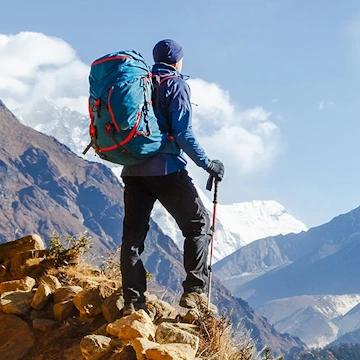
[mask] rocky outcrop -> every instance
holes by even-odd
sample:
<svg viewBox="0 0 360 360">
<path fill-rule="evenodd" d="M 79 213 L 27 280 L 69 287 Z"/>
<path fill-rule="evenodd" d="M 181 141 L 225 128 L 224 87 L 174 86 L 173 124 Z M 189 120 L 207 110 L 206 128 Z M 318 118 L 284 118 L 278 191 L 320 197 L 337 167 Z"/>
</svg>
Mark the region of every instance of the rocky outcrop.
<svg viewBox="0 0 360 360">
<path fill-rule="evenodd" d="M 82 328 L 81 332 L 90 331 L 92 324 L 96 327 L 89 334 L 83 334 L 74 351 L 74 343 L 60 350 L 59 358 L 66 360 L 79 357 L 80 352 L 84 359 L 93 360 L 103 359 L 150 360 L 164 359 L 173 360 L 194 360 L 199 347 L 199 338 L 196 334 L 197 326 L 175 324 L 189 317 L 189 314 L 180 314 L 169 304 L 153 295 L 147 294 L 148 313 L 142 309 L 124 317 L 121 312 L 124 304 L 120 289 L 115 286 L 116 282 L 105 278 L 98 272 L 98 278 L 91 277 L 87 278 L 82 274 L 68 282 L 68 275 L 53 267 L 50 275 L 46 272 L 50 269 L 41 266 L 41 262 L 50 260 L 45 256 L 38 264 L 43 271 L 36 277 L 25 276 L 17 279 L 11 279 L 14 274 L 10 268 L 6 268 L 5 277 L 10 280 L 0 282 L 0 338 L 7 339 L 0 346 L 0 359 L 18 359 L 25 358 L 31 360 L 38 360 L 37 343 L 38 338 L 51 339 L 56 343 L 58 336 L 67 332 L 70 327 L 74 326 L 74 334 Z M 10 262 L 18 255 L 17 248 L 21 253 L 25 242 L 28 251 L 35 251 L 41 241 L 28 241 L 38 237 L 29 237 L 11 243 L 6 247 L 12 250 L 3 259 Z M 106 297 L 99 284 L 110 284 Z M 23 264 L 23 273 L 27 272 L 26 264 Z M 75 267 L 71 272 L 76 274 Z"/>
</svg>

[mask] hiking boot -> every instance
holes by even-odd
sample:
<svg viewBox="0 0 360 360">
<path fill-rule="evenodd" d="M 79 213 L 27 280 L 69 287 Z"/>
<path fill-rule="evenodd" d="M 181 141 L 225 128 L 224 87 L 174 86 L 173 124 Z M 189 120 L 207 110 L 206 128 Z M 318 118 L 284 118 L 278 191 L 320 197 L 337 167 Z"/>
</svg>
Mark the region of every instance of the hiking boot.
<svg viewBox="0 0 360 360">
<path fill-rule="evenodd" d="M 197 308 L 200 310 L 203 308 L 207 308 L 208 298 L 206 294 L 205 293 L 189 292 L 190 293 L 185 293 L 181 296 L 180 301 L 179 303 L 181 307 L 189 308 L 190 309 Z M 217 313 L 217 308 L 214 304 L 210 303 L 209 310 L 213 312 L 213 313 Z"/>
<path fill-rule="evenodd" d="M 123 317 L 126 316 L 130 315 L 141 309 L 144 310 L 149 316 L 149 311 L 147 307 L 146 303 L 128 303 L 130 304 L 125 304 L 123 308 Z"/>
</svg>

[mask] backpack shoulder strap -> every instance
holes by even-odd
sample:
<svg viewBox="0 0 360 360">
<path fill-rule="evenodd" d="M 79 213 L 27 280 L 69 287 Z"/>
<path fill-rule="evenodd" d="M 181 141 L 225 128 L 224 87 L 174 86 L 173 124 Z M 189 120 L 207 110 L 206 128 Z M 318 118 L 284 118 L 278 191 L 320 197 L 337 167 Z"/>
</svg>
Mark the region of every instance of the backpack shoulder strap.
<svg viewBox="0 0 360 360">
<path fill-rule="evenodd" d="M 168 80 L 174 78 L 181 78 L 181 76 L 175 74 L 171 75 L 158 75 L 151 74 L 152 78 L 156 80 L 154 81 L 153 82 L 153 103 L 157 104 L 156 105 L 157 110 L 158 109 L 160 104 L 160 88 L 161 84 L 162 84 Z"/>
</svg>

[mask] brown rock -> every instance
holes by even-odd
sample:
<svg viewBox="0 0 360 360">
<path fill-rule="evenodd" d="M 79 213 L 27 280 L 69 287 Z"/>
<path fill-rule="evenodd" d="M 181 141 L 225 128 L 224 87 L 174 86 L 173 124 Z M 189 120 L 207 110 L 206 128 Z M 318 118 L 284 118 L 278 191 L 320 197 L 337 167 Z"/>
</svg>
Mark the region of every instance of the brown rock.
<svg viewBox="0 0 360 360">
<path fill-rule="evenodd" d="M 52 330 L 57 328 L 59 325 L 59 323 L 55 321 L 47 319 L 37 318 L 32 321 L 33 328 L 39 330 L 43 332 L 48 332 Z"/>
<path fill-rule="evenodd" d="M 2 294 L 6 292 L 17 291 L 19 291 L 17 290 L 29 292 L 34 286 L 36 282 L 35 279 L 32 278 L 28 276 L 25 277 L 25 278 L 17 280 L 8 281 L 0 283 L 0 294 Z"/>
<path fill-rule="evenodd" d="M 53 309 L 54 314 L 54 318 L 59 321 L 62 321 L 76 314 L 76 309 L 72 301 L 68 300 L 69 301 L 65 301 L 54 304 Z"/>
<path fill-rule="evenodd" d="M 52 292 L 51 288 L 48 285 L 41 283 L 36 291 L 31 304 L 31 307 L 37 310 L 40 310 L 44 308 L 50 299 Z"/>
<path fill-rule="evenodd" d="M 72 301 L 76 294 L 83 290 L 81 287 L 77 286 L 64 286 L 60 288 L 59 288 L 54 292 L 53 296 L 53 300 L 55 304 L 57 303 L 71 300 Z"/>
<path fill-rule="evenodd" d="M 15 291 L 3 293 L 0 297 L 0 310 L 5 313 L 19 315 L 24 315 L 29 312 L 31 308 L 31 304 L 33 297 L 33 292 Z"/>
<path fill-rule="evenodd" d="M 0 359 L 17 360 L 25 357 L 25 356 L 34 344 L 35 339 L 34 336 L 33 331 L 29 325 L 24 321 L 18 317 L 14 315 L 10 314 L 4 314 L 0 313 Z"/>
<path fill-rule="evenodd" d="M 5 259 L 10 259 L 14 254 L 27 251 L 28 250 L 45 250 L 45 244 L 40 235 L 32 234 L 10 242 L 0 244 L 0 262 L 4 262 Z"/>
<path fill-rule="evenodd" d="M 94 287 L 96 288 L 91 288 L 82 290 L 81 292 L 77 293 L 73 299 L 74 304 L 81 314 L 87 314 L 91 316 L 95 316 L 101 313 L 101 304 L 103 300 L 101 296 L 99 287 Z"/>
<path fill-rule="evenodd" d="M 33 309 L 39 310 L 43 309 L 49 301 L 51 299 L 51 295 L 58 289 L 62 287 L 58 279 L 54 276 L 48 275 L 43 275 L 40 280 L 40 284 L 35 294 L 31 305 Z"/>
<path fill-rule="evenodd" d="M 200 317 L 200 313 L 198 309 L 190 309 L 182 319 L 181 321 L 185 323 L 192 324 L 197 321 Z"/>
<path fill-rule="evenodd" d="M 60 282 L 55 276 L 49 275 L 43 275 L 40 280 L 39 282 L 48 285 L 52 292 L 53 293 L 58 289 L 62 287 L 61 283 Z"/>
<path fill-rule="evenodd" d="M 199 344 L 199 337 L 194 335 L 171 324 L 165 322 L 160 324 L 157 328 L 155 337 L 156 341 L 160 344 L 178 343 L 185 344 L 189 344 L 194 350 L 196 354 Z"/>
<path fill-rule="evenodd" d="M 161 345 L 157 343 L 152 342 L 145 339 L 137 338 L 139 339 L 135 339 L 132 345 L 136 352 L 138 360 L 194 360 L 196 352 L 187 344 L 165 344 Z"/>
<path fill-rule="evenodd" d="M 145 355 L 145 354 L 148 349 L 155 348 L 159 347 L 160 345 L 147 339 L 143 338 L 138 338 L 133 341 L 132 346 L 136 352 L 137 360 L 147 360 L 147 358 Z"/>
<path fill-rule="evenodd" d="M 149 339 L 154 339 L 155 335 L 155 328 L 148 314 L 144 310 L 140 310 L 130 315 L 119 319 L 112 323 L 108 324 L 106 329 L 109 334 L 114 335 L 122 339 L 131 341 L 139 337 Z"/>
<path fill-rule="evenodd" d="M 145 355 L 147 360 L 194 360 L 196 353 L 190 345 L 186 344 L 179 344 L 175 343 L 173 344 L 168 344 L 160 345 L 157 347 L 151 348 L 146 350 Z"/>
<path fill-rule="evenodd" d="M 176 309 L 166 302 L 161 300 L 156 299 L 154 300 L 149 300 L 147 303 L 148 308 L 152 316 L 154 322 L 157 323 L 158 320 L 164 318 L 174 318 L 176 315 Z"/>
<path fill-rule="evenodd" d="M 112 339 L 109 337 L 98 335 L 88 335 L 83 338 L 80 343 L 80 346 L 83 357 L 87 360 L 97 360 L 104 356 L 104 355 L 112 350 L 110 344 Z"/>
<path fill-rule="evenodd" d="M 20 274 L 25 272 L 24 265 L 26 265 L 28 259 L 38 259 L 39 261 L 43 260 L 48 251 L 46 250 L 27 250 L 29 251 L 20 252 L 12 255 L 10 265 L 10 271 L 13 276 L 17 274 Z"/>
<path fill-rule="evenodd" d="M 109 297 L 104 300 L 101 305 L 102 312 L 105 319 L 109 322 L 113 322 L 121 317 L 121 310 L 124 306 L 124 300 L 122 296 L 119 292 L 115 292 Z"/>
</svg>

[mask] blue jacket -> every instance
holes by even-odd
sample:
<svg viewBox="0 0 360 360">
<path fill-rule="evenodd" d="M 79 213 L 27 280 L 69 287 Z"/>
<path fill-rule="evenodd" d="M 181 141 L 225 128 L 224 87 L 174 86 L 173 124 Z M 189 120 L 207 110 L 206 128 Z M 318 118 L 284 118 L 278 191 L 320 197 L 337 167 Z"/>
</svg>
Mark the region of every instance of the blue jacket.
<svg viewBox="0 0 360 360">
<path fill-rule="evenodd" d="M 122 172 L 122 176 L 161 176 L 175 172 L 185 167 L 187 162 L 184 156 L 184 152 L 200 167 L 206 169 L 210 160 L 194 135 L 192 128 L 192 110 L 190 98 L 191 94 L 190 89 L 183 76 L 173 67 L 164 63 L 156 63 L 153 67 L 152 71 L 154 78 L 154 85 L 153 104 L 156 117 L 161 131 L 173 137 L 180 150 L 177 154 L 162 153 L 161 151 L 142 163 L 137 165 L 125 166 Z M 159 86 L 156 79 L 160 79 L 161 85 Z"/>
</svg>

